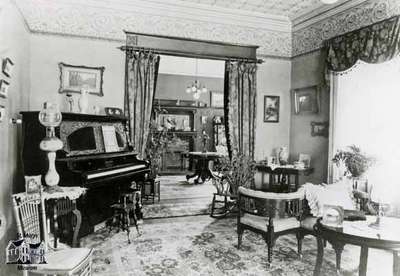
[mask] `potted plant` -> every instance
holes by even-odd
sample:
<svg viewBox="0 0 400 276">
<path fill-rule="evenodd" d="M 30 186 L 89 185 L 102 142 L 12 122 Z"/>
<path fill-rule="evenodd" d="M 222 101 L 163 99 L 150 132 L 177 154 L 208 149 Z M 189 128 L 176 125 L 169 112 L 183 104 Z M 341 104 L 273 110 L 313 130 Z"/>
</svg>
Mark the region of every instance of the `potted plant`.
<svg viewBox="0 0 400 276">
<path fill-rule="evenodd" d="M 252 186 L 254 180 L 254 176 L 256 169 L 256 162 L 247 156 L 240 154 L 235 156 L 230 159 L 228 158 L 224 158 L 220 159 L 220 172 L 222 173 L 222 177 L 226 179 L 230 186 L 230 191 L 232 195 L 236 195 L 238 190 L 239 186 L 243 186 L 249 188 Z"/>
<path fill-rule="evenodd" d="M 361 152 L 360 148 L 354 145 L 350 145 L 348 150 L 338 150 L 332 160 L 338 168 L 343 162 L 346 168 L 345 176 L 349 174 L 354 178 L 358 178 L 362 176 L 371 166 L 374 162 L 374 158 L 371 157 Z"/>
<path fill-rule="evenodd" d="M 161 164 L 161 158 L 167 146 L 169 139 L 168 129 L 164 127 L 161 128 L 157 126 L 156 121 L 151 121 L 150 126 L 149 137 L 146 149 L 146 156 L 150 163 L 150 172 L 149 179 L 155 179 L 159 172 Z"/>
</svg>

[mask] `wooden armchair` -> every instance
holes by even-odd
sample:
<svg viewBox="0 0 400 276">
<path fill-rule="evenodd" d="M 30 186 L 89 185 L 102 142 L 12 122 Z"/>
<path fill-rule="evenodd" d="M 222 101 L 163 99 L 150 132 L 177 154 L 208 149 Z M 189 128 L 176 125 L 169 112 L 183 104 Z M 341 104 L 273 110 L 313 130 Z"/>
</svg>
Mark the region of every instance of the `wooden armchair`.
<svg viewBox="0 0 400 276">
<path fill-rule="evenodd" d="M 48 250 L 48 234 L 46 224 L 46 217 L 42 192 L 19 198 L 13 194 L 13 204 L 15 216 L 17 224 L 19 239 L 24 239 L 25 244 L 29 244 L 30 248 L 39 248 L 41 254 L 28 254 L 22 251 L 14 255 L 18 260 L 12 260 L 18 263 L 37 263 L 37 269 L 29 272 L 30 273 L 34 274 L 57 275 L 83 275 L 81 276 L 91 275 L 91 261 L 92 249 L 84 248 L 76 248 L 64 249 L 56 251 L 52 251 Z M 28 272 L 24 270 L 24 274 Z"/>
<path fill-rule="evenodd" d="M 238 248 L 240 248 L 242 241 L 242 235 L 245 229 L 261 234 L 264 238 L 268 247 L 268 262 L 271 263 L 272 257 L 272 252 L 276 239 L 280 236 L 291 233 L 296 234 L 298 241 L 298 253 L 301 254 L 300 223 L 299 219 L 302 212 L 302 202 L 304 198 L 304 191 L 300 189 L 299 191 L 291 193 L 276 193 L 257 191 L 249 189 L 243 187 L 239 187 L 238 194 L 238 200 L 237 202 L 239 211 L 237 219 Z"/>
</svg>

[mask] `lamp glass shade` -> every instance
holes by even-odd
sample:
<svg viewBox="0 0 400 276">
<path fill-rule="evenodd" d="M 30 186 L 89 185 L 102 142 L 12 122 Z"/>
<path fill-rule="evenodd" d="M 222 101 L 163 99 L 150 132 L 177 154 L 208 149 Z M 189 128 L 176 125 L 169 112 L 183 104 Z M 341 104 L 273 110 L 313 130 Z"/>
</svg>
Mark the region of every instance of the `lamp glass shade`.
<svg viewBox="0 0 400 276">
<path fill-rule="evenodd" d="M 42 125 L 46 127 L 55 127 L 59 126 L 62 120 L 62 116 L 61 112 L 60 112 L 57 104 L 54 104 L 49 102 L 45 102 L 42 109 L 39 114 L 39 120 Z"/>
</svg>

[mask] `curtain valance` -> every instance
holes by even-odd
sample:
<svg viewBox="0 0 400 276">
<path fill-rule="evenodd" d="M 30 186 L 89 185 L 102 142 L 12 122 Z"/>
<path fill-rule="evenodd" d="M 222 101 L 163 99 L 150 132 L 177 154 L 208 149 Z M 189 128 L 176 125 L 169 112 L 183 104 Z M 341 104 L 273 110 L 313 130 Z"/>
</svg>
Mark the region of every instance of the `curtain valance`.
<svg viewBox="0 0 400 276">
<path fill-rule="evenodd" d="M 338 72 L 344 71 L 350 68 L 359 60 L 369 63 L 379 63 L 387 61 L 399 54 L 400 50 L 400 16 L 396 16 L 391 18 L 345 34 L 331 39 L 326 42 L 327 54 L 327 70 Z"/>
</svg>

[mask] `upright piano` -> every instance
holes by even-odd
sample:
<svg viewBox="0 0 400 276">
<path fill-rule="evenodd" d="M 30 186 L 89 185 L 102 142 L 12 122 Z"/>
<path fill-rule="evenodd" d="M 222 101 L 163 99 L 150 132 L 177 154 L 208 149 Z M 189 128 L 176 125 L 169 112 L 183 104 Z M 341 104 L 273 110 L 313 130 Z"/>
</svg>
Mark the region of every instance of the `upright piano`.
<svg viewBox="0 0 400 276">
<path fill-rule="evenodd" d="M 136 153 L 132 151 L 129 142 L 127 130 L 127 119 L 122 117 L 71 113 L 62 113 L 62 123 L 56 129 L 56 135 L 63 141 L 63 149 L 56 153 L 56 169 L 60 176 L 60 186 L 79 186 L 87 188 L 87 194 L 78 201 L 78 208 L 82 214 L 82 224 L 79 236 L 84 236 L 94 231 L 94 226 L 112 216 L 110 205 L 116 202 L 121 191 L 130 187 L 132 181 L 144 181 L 149 171 L 149 163 L 138 158 Z M 25 175 L 45 175 L 48 169 L 47 155 L 39 147 L 40 142 L 46 135 L 45 127 L 41 125 L 38 119 L 39 112 L 21 112 L 23 123 L 23 163 Z"/>
</svg>

